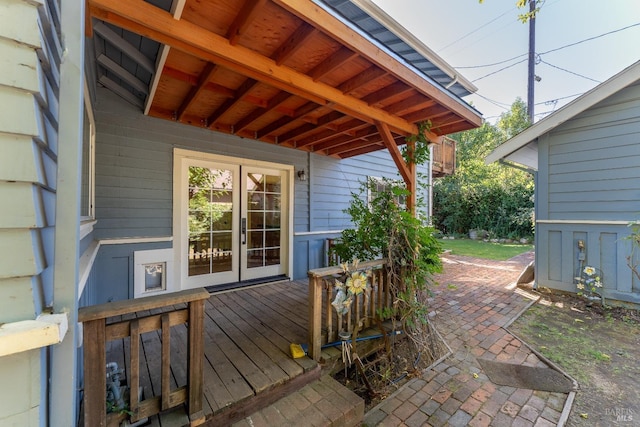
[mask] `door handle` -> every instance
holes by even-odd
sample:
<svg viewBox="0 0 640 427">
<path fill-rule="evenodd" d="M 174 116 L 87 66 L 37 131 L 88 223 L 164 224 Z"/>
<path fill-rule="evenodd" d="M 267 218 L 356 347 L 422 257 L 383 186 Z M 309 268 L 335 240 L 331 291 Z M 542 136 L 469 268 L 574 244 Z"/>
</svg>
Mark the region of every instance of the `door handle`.
<svg viewBox="0 0 640 427">
<path fill-rule="evenodd" d="M 246 245 L 247 239 L 247 222 L 246 218 L 242 218 L 241 221 L 241 227 L 242 241 L 242 245 Z"/>
</svg>

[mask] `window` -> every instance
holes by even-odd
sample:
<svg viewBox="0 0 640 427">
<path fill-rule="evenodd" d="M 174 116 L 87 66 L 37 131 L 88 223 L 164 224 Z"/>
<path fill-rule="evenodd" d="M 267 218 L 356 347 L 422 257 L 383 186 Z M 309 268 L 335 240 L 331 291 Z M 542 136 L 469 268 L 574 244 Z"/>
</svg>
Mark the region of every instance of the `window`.
<svg viewBox="0 0 640 427">
<path fill-rule="evenodd" d="M 405 187 L 402 181 L 394 180 L 386 178 L 372 177 L 368 177 L 368 184 L 369 182 L 368 190 L 367 201 L 370 206 L 371 204 L 378 194 L 391 189 L 394 187 L 406 188 Z M 395 195 L 394 199 L 398 205 L 402 208 L 406 208 L 406 195 Z"/>
</svg>

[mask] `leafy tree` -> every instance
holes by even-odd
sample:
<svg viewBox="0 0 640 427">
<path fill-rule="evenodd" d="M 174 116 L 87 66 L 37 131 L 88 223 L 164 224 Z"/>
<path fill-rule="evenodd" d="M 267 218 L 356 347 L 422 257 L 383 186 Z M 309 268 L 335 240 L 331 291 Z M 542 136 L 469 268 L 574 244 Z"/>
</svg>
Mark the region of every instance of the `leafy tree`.
<svg viewBox="0 0 640 427">
<path fill-rule="evenodd" d="M 479 128 L 457 134 L 453 136 L 457 143 L 457 169 L 454 175 L 437 180 L 434 184 L 434 226 L 446 233 L 465 233 L 472 228 L 485 230 L 495 237 L 516 238 L 532 235 L 533 195 L 533 179 L 531 175 L 515 168 L 496 163 L 488 165 L 484 164 L 484 158 L 501 143 L 530 126 L 525 104 L 519 97 L 513 104 L 509 112 L 503 114 L 495 125 L 485 123 Z"/>
</svg>

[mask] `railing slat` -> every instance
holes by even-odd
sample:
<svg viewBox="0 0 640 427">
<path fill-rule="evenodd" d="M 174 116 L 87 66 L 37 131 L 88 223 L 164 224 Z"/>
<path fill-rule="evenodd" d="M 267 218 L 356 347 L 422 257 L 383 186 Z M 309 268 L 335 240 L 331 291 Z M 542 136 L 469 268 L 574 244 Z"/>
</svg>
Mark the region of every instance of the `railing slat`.
<svg viewBox="0 0 640 427">
<path fill-rule="evenodd" d="M 190 302 L 189 313 L 188 344 L 189 352 L 187 366 L 189 378 L 188 401 L 188 409 L 190 421 L 193 422 L 204 418 L 203 407 L 203 390 L 204 372 L 203 368 L 204 358 L 204 339 L 203 335 L 204 325 L 204 300 Z"/>
<path fill-rule="evenodd" d="M 140 340 L 139 321 L 135 319 L 130 321 L 130 350 L 131 354 L 130 371 L 130 409 L 132 413 L 132 421 L 134 422 L 140 419 L 138 411 L 139 407 L 139 397 L 138 392 L 140 384 L 140 357 L 139 359 L 140 351 Z"/>
<path fill-rule="evenodd" d="M 327 329 L 326 342 L 330 342 L 336 340 L 336 331 L 334 330 L 333 319 L 333 312 L 331 303 L 333 299 L 333 288 L 329 283 L 325 281 L 324 287 L 325 285 L 326 303 L 326 314 L 325 312 Z"/>
<path fill-rule="evenodd" d="M 106 353 L 105 330 L 105 319 L 99 319 L 84 324 L 83 333 L 83 340 L 86 344 L 84 350 L 84 404 L 85 416 L 84 421 L 85 427 L 101 427 L 106 426 Z"/>
<path fill-rule="evenodd" d="M 320 360 L 321 348 L 322 307 L 322 279 L 318 276 L 313 276 L 310 271 L 309 278 L 309 353 L 312 359 L 316 360 Z"/>
<path fill-rule="evenodd" d="M 162 410 L 169 409 L 170 379 L 170 357 L 171 353 L 170 340 L 170 335 L 169 314 L 165 313 L 161 315 L 161 332 L 162 341 L 161 356 L 161 386 L 162 406 Z"/>
</svg>

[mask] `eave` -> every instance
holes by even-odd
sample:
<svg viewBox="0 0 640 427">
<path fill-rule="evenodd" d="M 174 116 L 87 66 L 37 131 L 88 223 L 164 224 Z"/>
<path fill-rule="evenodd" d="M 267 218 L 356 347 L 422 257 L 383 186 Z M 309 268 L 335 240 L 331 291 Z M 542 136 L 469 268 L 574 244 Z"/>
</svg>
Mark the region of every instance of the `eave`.
<svg viewBox="0 0 640 427">
<path fill-rule="evenodd" d="M 404 144 L 406 136 L 417 133 L 417 123 L 431 120 L 432 126 L 426 137 L 435 143 L 443 135 L 478 127 L 482 120 L 478 112 L 442 87 L 395 57 L 322 7 L 309 0 L 238 0 L 226 2 L 201 2 L 187 0 L 173 13 L 143 1 L 89 0 L 89 15 L 98 20 L 158 42 L 168 47 L 154 77 L 155 85 L 149 92 L 146 109 L 149 115 L 306 151 L 343 158 L 386 148 L 390 137 L 396 145 Z M 102 63 L 123 74 L 114 64 L 102 58 Z"/>
</svg>

